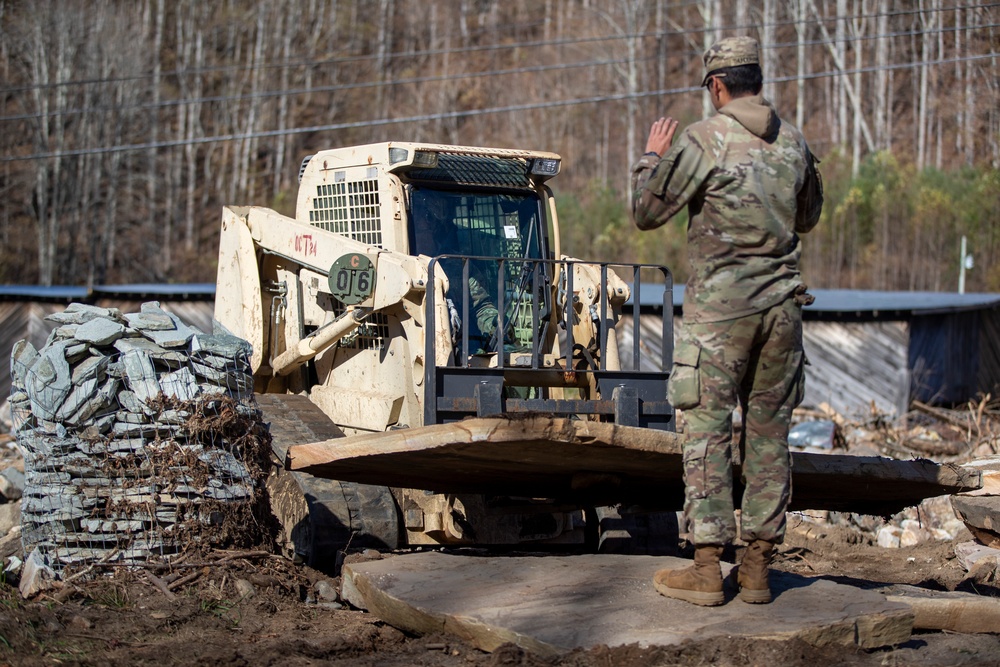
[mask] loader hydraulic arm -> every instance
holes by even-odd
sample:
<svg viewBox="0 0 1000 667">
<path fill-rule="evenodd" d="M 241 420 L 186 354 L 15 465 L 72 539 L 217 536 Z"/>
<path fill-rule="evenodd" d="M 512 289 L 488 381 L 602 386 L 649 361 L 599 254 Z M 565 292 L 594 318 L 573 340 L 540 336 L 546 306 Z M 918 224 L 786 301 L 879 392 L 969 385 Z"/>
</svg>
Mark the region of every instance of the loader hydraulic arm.
<svg viewBox="0 0 1000 667">
<path fill-rule="evenodd" d="M 331 347 L 358 328 L 371 313 L 371 309 L 359 309 L 351 308 L 332 322 L 302 339 L 272 360 L 272 369 L 276 375 L 286 375 L 310 360 L 325 350 Z"/>
<path fill-rule="evenodd" d="M 262 348 L 270 348 L 273 358 L 270 363 L 275 375 L 287 375 L 357 329 L 369 315 L 400 305 L 407 300 L 419 300 L 426 288 L 426 266 L 414 257 L 372 246 L 281 215 L 269 209 L 225 207 L 223 219 L 223 239 L 220 245 L 220 282 L 241 286 L 238 298 L 217 311 L 217 318 L 233 332 L 246 338 L 254 345 L 253 367 L 255 372 L 267 361 Z M 261 287 L 269 278 L 264 275 L 265 256 L 275 257 L 300 281 L 305 274 L 313 276 L 313 283 L 322 283 L 325 276 L 327 285 L 316 285 L 317 289 L 327 292 L 348 309 L 307 335 L 276 348 L 274 341 L 266 341 L 262 333 L 270 326 L 264 321 L 271 318 L 261 304 Z"/>
</svg>

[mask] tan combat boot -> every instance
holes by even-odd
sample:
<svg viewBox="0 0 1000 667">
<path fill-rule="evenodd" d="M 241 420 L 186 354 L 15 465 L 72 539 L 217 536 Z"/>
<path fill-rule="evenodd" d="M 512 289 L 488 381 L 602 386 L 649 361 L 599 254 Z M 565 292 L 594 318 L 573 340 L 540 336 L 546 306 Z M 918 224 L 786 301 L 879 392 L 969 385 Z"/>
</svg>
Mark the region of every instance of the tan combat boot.
<svg viewBox="0 0 1000 667">
<path fill-rule="evenodd" d="M 771 561 L 773 550 L 773 543 L 763 540 L 755 540 L 747 547 L 740 565 L 737 569 L 737 582 L 739 590 L 739 597 L 745 602 L 753 604 L 769 603 L 772 599 L 769 584 L 769 576 L 768 567 Z"/>
<path fill-rule="evenodd" d="M 664 596 L 683 600 L 703 606 L 715 606 L 724 603 L 723 582 L 720 565 L 723 548 L 716 545 L 696 546 L 694 561 L 694 565 L 681 569 L 665 569 L 657 571 L 654 576 L 654 588 Z"/>
</svg>

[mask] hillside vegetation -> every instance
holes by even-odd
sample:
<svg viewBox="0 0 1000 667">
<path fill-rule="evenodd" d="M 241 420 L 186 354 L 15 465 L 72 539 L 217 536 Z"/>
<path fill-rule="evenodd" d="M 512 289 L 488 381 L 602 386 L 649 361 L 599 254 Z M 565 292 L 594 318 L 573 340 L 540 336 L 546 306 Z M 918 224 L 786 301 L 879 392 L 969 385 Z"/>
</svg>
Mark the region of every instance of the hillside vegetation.
<svg viewBox="0 0 1000 667">
<path fill-rule="evenodd" d="M 812 287 L 956 290 L 961 236 L 966 236 L 976 264 L 967 274 L 968 291 L 1000 290 L 1000 99 L 997 52 L 1000 3 L 953 0 L 544 0 L 74 0 L 0 1 L 0 282 L 50 284 L 214 281 L 220 206 L 251 203 L 293 213 L 299 161 L 319 149 L 388 139 L 546 149 L 564 156 L 563 173 L 553 183 L 559 199 L 565 250 L 577 256 L 667 263 L 684 280 L 684 219 L 641 237 L 629 224 L 625 211 L 628 166 L 641 152 L 649 123 L 663 114 L 692 123 L 712 111 L 700 84 L 704 47 L 723 36 L 748 33 L 762 42 L 767 94 L 787 121 L 800 125 L 821 163 L 828 198 L 821 226 L 804 241 L 804 271 Z"/>
</svg>

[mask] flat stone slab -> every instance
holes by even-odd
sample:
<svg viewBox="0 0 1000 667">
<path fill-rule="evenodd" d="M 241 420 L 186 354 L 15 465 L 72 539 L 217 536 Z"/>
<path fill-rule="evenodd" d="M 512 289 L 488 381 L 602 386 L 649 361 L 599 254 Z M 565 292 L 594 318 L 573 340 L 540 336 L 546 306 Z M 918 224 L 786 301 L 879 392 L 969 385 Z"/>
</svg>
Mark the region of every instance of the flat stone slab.
<svg viewBox="0 0 1000 667">
<path fill-rule="evenodd" d="M 461 637 L 483 651 L 492 651 L 508 641 L 543 656 L 559 655 L 575 648 L 637 644 L 641 647 L 671 645 L 723 635 L 767 639 L 801 639 L 815 645 L 839 645 L 869 648 L 900 644 L 910 639 L 914 618 L 913 610 L 905 603 L 889 601 L 882 594 L 824 580 L 783 573 L 772 574 L 773 603 L 766 605 L 743 604 L 727 586 L 727 603 L 717 607 L 702 607 L 659 595 L 652 586 L 653 572 L 664 567 L 686 567 L 691 561 L 670 557 L 603 555 L 524 557 L 477 557 L 425 552 L 345 565 L 342 574 L 342 596 L 353 605 L 366 609 L 390 625 L 417 634 L 445 632 Z M 724 574 L 733 566 L 724 563 Z"/>
<path fill-rule="evenodd" d="M 286 463 L 288 469 L 330 479 L 456 494 L 466 493 L 548 498 L 585 505 L 639 505 L 654 511 L 680 510 L 684 502 L 682 435 L 666 431 L 536 415 L 521 418 L 485 417 L 289 446 Z M 793 452 L 791 509 L 831 510 L 890 516 L 927 498 L 976 489 L 983 485 L 980 471 L 924 460 L 902 461 L 879 457 Z M 734 499 L 738 507 L 742 493 L 740 466 L 733 466 Z M 203 373 L 192 358 L 193 371 Z"/>
</svg>

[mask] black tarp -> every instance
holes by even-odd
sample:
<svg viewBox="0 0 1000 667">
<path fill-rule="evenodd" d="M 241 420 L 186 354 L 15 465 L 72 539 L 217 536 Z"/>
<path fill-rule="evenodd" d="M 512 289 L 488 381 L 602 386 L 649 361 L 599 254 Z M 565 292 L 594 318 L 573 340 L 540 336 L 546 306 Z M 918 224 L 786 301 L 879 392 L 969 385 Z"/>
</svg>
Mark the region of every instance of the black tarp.
<svg viewBox="0 0 1000 667">
<path fill-rule="evenodd" d="M 944 404 L 960 404 L 989 393 L 996 397 L 1000 388 L 1000 310 L 990 309 L 922 315 L 914 314 L 910 321 L 910 334 L 908 364 L 911 375 L 911 393 L 913 398 L 927 403 Z"/>
</svg>

